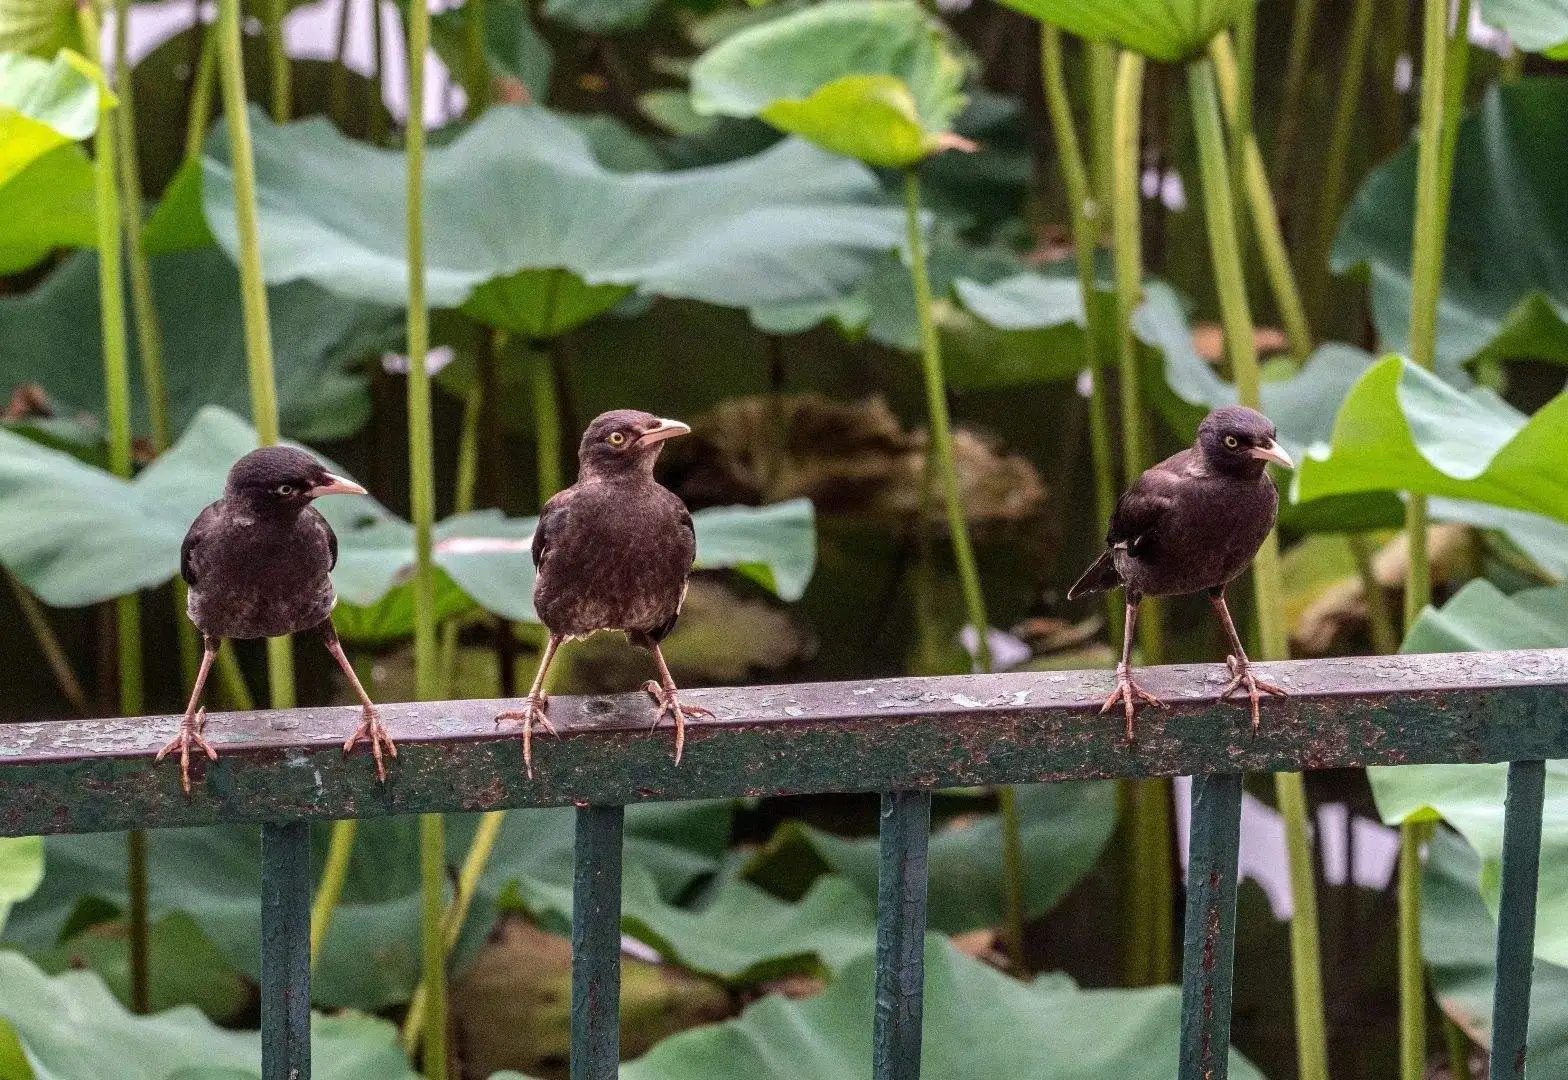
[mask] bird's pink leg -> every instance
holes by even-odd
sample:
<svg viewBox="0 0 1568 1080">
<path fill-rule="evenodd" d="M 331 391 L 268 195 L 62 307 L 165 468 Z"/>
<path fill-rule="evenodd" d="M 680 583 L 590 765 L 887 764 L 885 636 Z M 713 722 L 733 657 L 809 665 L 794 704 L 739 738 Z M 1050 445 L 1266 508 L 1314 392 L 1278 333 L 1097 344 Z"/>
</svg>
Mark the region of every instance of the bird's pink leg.
<svg viewBox="0 0 1568 1080">
<path fill-rule="evenodd" d="M 550 734 L 558 736 L 558 732 L 546 714 L 548 699 L 542 690 L 547 672 L 562 639 L 559 635 L 551 634 L 548 641 L 533 683 L 521 709 L 503 711 L 494 718 L 497 726 L 506 721 L 522 721 L 523 755 L 527 776 L 532 779 L 531 754 L 531 727 L 537 720 Z"/>
<path fill-rule="evenodd" d="M 323 631 L 325 645 L 348 679 L 361 703 L 363 720 L 343 745 L 343 753 L 348 754 L 359 741 L 364 740 L 370 745 L 379 782 L 386 782 L 384 756 L 397 757 L 397 748 L 380 717 L 378 709 L 369 697 L 343 650 L 339 640 L 329 621 Z"/>
<path fill-rule="evenodd" d="M 1105 700 L 1100 711 L 1103 715 L 1119 702 L 1123 704 L 1125 717 L 1125 737 L 1128 742 L 1134 741 L 1134 722 L 1137 702 L 1141 701 L 1162 708 L 1166 707 L 1161 700 L 1145 691 L 1134 681 L 1131 674 L 1130 655 L 1137 624 L 1140 598 L 1128 597 L 1125 607 L 1124 634 L 1121 659 L 1116 669 L 1116 688 Z"/>
<path fill-rule="evenodd" d="M 188 797 L 191 791 L 189 766 L 191 749 L 193 745 L 205 753 L 210 760 L 217 760 L 217 752 L 202 736 L 205 719 L 205 709 L 198 707 L 219 643 L 208 638 L 204 643 L 204 651 L 187 709 L 182 719 L 179 734 L 157 753 L 155 760 L 160 762 L 170 753 L 178 750 L 180 756 L 182 788 Z"/>
<path fill-rule="evenodd" d="M 1289 695 L 1283 688 L 1259 679 L 1253 674 L 1247 657 L 1229 612 L 1224 593 L 1224 587 L 1210 592 L 1210 600 L 1226 634 L 1231 652 L 1225 662 L 1233 678 L 1220 695 L 1221 699 L 1229 698 L 1239 690 L 1245 689 L 1250 702 L 1250 709 L 1252 729 L 1255 735 L 1260 727 L 1260 705 L 1261 691 L 1281 697 Z"/>
<path fill-rule="evenodd" d="M 667 716 L 673 719 L 675 727 L 675 764 L 679 765 L 683 752 L 685 737 L 685 717 L 713 717 L 711 710 L 698 706 L 687 705 L 680 702 L 676 686 L 657 642 L 649 642 L 660 676 L 657 682 L 650 680 L 644 684 L 644 690 L 655 698 L 659 706 L 654 723 L 654 729 Z"/>
</svg>

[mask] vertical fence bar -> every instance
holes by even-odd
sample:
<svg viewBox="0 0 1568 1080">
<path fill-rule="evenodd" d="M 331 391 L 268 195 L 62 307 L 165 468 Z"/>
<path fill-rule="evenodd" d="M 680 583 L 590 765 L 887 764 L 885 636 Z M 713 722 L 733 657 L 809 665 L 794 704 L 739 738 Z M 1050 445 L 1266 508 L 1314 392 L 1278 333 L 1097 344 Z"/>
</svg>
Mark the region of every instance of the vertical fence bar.
<svg viewBox="0 0 1568 1080">
<path fill-rule="evenodd" d="M 619 1063 L 620 929 L 624 808 L 619 806 L 586 806 L 576 811 L 572 943 L 572 980 L 570 1080 L 616 1080 Z"/>
<path fill-rule="evenodd" d="M 263 1080 L 309 1080 L 311 1073 L 310 1036 L 310 907 L 312 879 L 310 826 L 303 821 L 283 824 L 264 824 L 261 831 L 261 974 L 260 1001 Z"/>
<path fill-rule="evenodd" d="M 1526 1076 L 1526 1051 L 1533 965 L 1533 952 L 1545 783 L 1545 761 L 1511 761 L 1508 771 L 1504 826 L 1502 874 L 1495 972 L 1493 1015 L 1488 1074 L 1494 1080 L 1518 1080 Z"/>
<path fill-rule="evenodd" d="M 928 850 L 932 796 L 929 791 L 899 791 L 883 793 L 881 801 L 873 1055 L 873 1080 L 919 1080 L 923 1003 L 923 949 L 927 918 Z"/>
<path fill-rule="evenodd" d="M 1236 904 L 1242 775 L 1230 773 L 1194 777 L 1192 783 L 1189 850 L 1184 935 L 1179 1080 L 1223 1080 L 1227 1078 L 1236 926 Z"/>
</svg>

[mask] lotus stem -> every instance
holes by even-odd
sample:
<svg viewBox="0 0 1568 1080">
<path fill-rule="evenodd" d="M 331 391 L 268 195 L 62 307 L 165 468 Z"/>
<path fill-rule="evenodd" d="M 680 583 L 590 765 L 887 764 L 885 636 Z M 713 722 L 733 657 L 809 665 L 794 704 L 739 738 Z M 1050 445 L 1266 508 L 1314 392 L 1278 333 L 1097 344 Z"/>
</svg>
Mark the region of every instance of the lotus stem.
<svg viewBox="0 0 1568 1080">
<path fill-rule="evenodd" d="M 1256 408 L 1260 403 L 1261 376 L 1236 233 L 1215 69 L 1210 60 L 1198 60 L 1189 65 L 1189 87 L 1213 269 L 1218 288 L 1226 344 L 1241 403 Z M 1293 993 L 1297 1024 L 1298 1070 L 1303 1080 L 1323 1080 L 1326 1076 L 1326 1045 L 1317 908 L 1303 778 L 1298 774 L 1277 774 L 1276 797 L 1285 823 L 1294 905 L 1291 927 Z M 1266 660 L 1288 658 L 1277 533 L 1269 533 L 1253 565 L 1261 653 Z"/>
<path fill-rule="evenodd" d="M 1116 481 L 1108 403 L 1108 382 L 1098 347 L 1103 310 L 1095 301 L 1096 285 L 1095 258 L 1100 226 L 1108 207 L 1093 197 L 1068 94 L 1063 60 L 1061 32 L 1050 24 L 1041 24 L 1041 60 L 1043 88 L 1072 217 L 1077 273 L 1086 319 L 1084 339 L 1085 366 L 1090 373 L 1089 421 L 1097 521 L 1109 521 L 1116 501 Z M 1124 609 L 1118 598 L 1106 595 L 1107 623 L 1114 637 L 1120 635 Z"/>
<path fill-rule="evenodd" d="M 490 92 L 489 68 L 485 48 L 485 21 L 484 0 L 466 0 L 463 6 L 465 52 L 462 78 L 466 97 L 465 119 L 475 120 L 489 104 Z"/>
<path fill-rule="evenodd" d="M 78 717 L 85 717 L 93 712 L 87 696 L 40 602 L 15 576 L 9 569 L 5 569 L 4 574 L 18 605 L 62 695 Z"/>
<path fill-rule="evenodd" d="M 357 819 L 343 819 L 333 822 L 328 850 L 312 908 L 310 928 L 310 956 L 312 971 L 318 963 L 325 938 L 340 900 L 353 850 L 357 829 Z"/>
<path fill-rule="evenodd" d="M 560 348 L 560 337 L 555 337 L 546 342 L 533 343 L 528 350 L 534 355 L 531 370 L 532 399 L 534 410 L 538 489 L 540 506 L 565 486 L 561 453 L 562 429 L 560 394 L 556 379 L 556 361 Z"/>
<path fill-rule="evenodd" d="M 1099 206 L 1107 209 L 1112 205 L 1113 164 L 1116 154 L 1114 118 L 1118 60 L 1116 47 L 1104 42 L 1084 42 L 1084 56 L 1088 87 L 1088 116 L 1092 161 L 1092 171 L 1089 178 L 1092 192 Z"/>
<path fill-rule="evenodd" d="M 1421 1080 L 1425 1076 L 1426 1056 L 1426 1001 L 1420 927 L 1422 888 L 1421 849 L 1430 836 L 1431 823 L 1408 821 L 1401 824 L 1398 869 L 1398 937 L 1401 1065 L 1400 1080 Z"/>
<path fill-rule="evenodd" d="M 1288 195 L 1292 176 L 1295 135 L 1304 93 L 1318 0 L 1294 0 L 1286 73 L 1282 92 L 1280 118 L 1277 128 L 1273 159 L 1274 182 Z"/>
<path fill-rule="evenodd" d="M 348 71 L 345 60 L 351 21 L 353 0 L 340 0 L 335 28 L 333 64 L 329 76 L 329 99 L 330 115 L 340 131 L 347 132 L 349 123 L 348 104 Z"/>
<path fill-rule="evenodd" d="M 290 64 L 285 50 L 284 33 L 284 23 L 288 8 L 288 0 L 267 0 L 264 34 L 269 60 L 271 79 L 271 111 L 273 120 L 281 125 L 290 119 L 292 91 Z"/>
<path fill-rule="evenodd" d="M 197 28 L 202 34 L 201 47 L 192 80 L 185 146 L 185 158 L 189 160 L 199 156 L 211 116 L 213 91 L 217 78 L 218 54 L 218 35 L 215 27 L 198 23 Z"/>
<path fill-rule="evenodd" d="M 1348 158 L 1352 134 L 1356 130 L 1363 80 L 1376 5 L 1375 0 L 1355 0 L 1338 91 L 1338 95 L 1319 192 L 1317 225 L 1311 251 L 1313 310 L 1321 325 L 1328 315 L 1333 279 L 1329 267 L 1331 251 L 1342 208 Z"/>
<path fill-rule="evenodd" d="M 1366 600 L 1370 635 L 1374 649 L 1380 656 L 1398 652 L 1399 640 L 1386 596 L 1374 570 L 1372 542 L 1365 533 L 1347 533 L 1346 541 L 1356 566 Z"/>
</svg>

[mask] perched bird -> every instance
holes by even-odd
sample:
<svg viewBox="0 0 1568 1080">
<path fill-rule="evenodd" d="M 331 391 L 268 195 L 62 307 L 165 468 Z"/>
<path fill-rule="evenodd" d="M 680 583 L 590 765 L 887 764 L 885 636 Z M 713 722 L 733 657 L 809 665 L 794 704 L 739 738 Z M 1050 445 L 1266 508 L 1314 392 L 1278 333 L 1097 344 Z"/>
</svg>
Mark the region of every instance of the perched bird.
<svg viewBox="0 0 1568 1080">
<path fill-rule="evenodd" d="M 364 720 L 344 745 L 345 754 L 362 738 L 370 743 L 379 779 L 385 779 L 383 752 L 396 756 L 396 748 L 342 650 L 329 616 L 336 598 L 329 574 L 337 562 L 337 538 L 325 518 L 311 505 L 315 498 L 330 494 L 366 494 L 363 487 L 327 471 L 312 455 L 298 448 L 278 445 L 260 448 L 241 457 L 229 470 L 223 496 L 205 508 L 192 524 L 181 546 L 181 575 L 189 587 L 188 615 L 204 637 L 204 652 L 179 735 L 156 755 L 159 761 L 177 749 L 181 760 L 182 786 L 190 792 L 189 761 L 192 745 L 216 760 L 217 754 L 202 736 L 205 709 L 197 709 L 214 658 L 221 640 L 267 638 L 316 629 L 361 699 Z"/>
<path fill-rule="evenodd" d="M 655 726 L 667 716 L 675 726 L 675 759 L 678 765 L 684 746 L 686 717 L 711 716 L 710 710 L 682 704 L 659 645 L 678 619 L 696 551 L 692 518 L 680 498 L 654 480 L 653 469 L 664 440 L 690 432 L 688 425 L 635 410 L 616 410 L 599 415 L 587 428 L 579 447 L 579 474 L 576 483 L 552 497 L 543 507 L 531 545 L 536 573 L 533 595 L 535 609 L 549 636 L 537 674 L 522 708 L 500 713 L 495 722 L 522 721 L 524 763 L 531 777 L 531 728 L 536 721 L 555 734 L 546 712 L 545 675 L 560 643 L 604 630 L 622 630 L 631 642 L 652 652 L 660 678 L 643 686 L 659 705 Z"/>
<path fill-rule="evenodd" d="M 1233 677 L 1221 695 L 1223 699 L 1244 688 L 1250 700 L 1253 730 L 1258 729 L 1260 691 L 1285 696 L 1285 690 L 1255 677 L 1224 600 L 1226 586 L 1248 566 L 1275 522 L 1279 495 L 1265 468 L 1268 461 L 1293 469 L 1293 462 L 1277 442 L 1275 426 L 1260 412 L 1241 406 L 1225 406 L 1212 411 L 1200 424 L 1195 445 L 1147 469 L 1119 500 L 1109 523 L 1105 550 L 1067 593 L 1069 598 L 1125 587 L 1126 615 L 1121 660 L 1116 670 L 1117 687 L 1104 703 L 1102 714 L 1120 701 L 1124 704 L 1127 739 L 1132 740 L 1136 700 L 1162 705 L 1132 680 L 1129 658 L 1141 598 L 1207 591 L 1231 649 L 1226 663 Z"/>
</svg>

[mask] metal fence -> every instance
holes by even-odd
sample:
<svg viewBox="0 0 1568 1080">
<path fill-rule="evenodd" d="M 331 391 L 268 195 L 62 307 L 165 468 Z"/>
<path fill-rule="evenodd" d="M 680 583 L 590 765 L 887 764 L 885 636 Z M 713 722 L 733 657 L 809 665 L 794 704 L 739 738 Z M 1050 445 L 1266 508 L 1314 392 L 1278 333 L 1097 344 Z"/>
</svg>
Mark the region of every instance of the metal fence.
<svg viewBox="0 0 1568 1080">
<path fill-rule="evenodd" d="M 684 761 L 674 766 L 667 737 L 649 737 L 647 695 L 552 698 L 551 715 L 562 737 L 535 740 L 535 779 L 523 774 L 519 740 L 493 726 L 498 701 L 393 704 L 382 711 L 401 751 L 385 785 L 365 760 L 341 756 L 342 739 L 358 720 L 358 709 L 330 708 L 214 714 L 206 731 L 222 755 L 199 772 L 192 797 L 182 796 L 176 768 L 154 766 L 151 757 L 178 721 L 172 717 L 0 725 L 0 836 L 251 822 L 262 823 L 262 1039 L 264 1080 L 309 1080 L 310 821 L 348 817 L 576 805 L 571 1073 L 574 1080 L 609 1080 L 617 1074 L 622 827 L 625 805 L 641 801 L 862 791 L 882 792 L 873 1066 L 875 1080 L 912 1080 L 919 1075 L 928 841 L 932 790 L 950 786 L 1185 775 L 1194 776 L 1183 957 L 1180 1080 L 1224 1080 L 1229 1042 L 1242 775 L 1247 772 L 1440 763 L 1509 762 L 1490 1076 L 1524 1076 L 1546 758 L 1568 757 L 1568 649 L 1300 661 L 1257 665 L 1293 696 L 1266 701 L 1262 731 L 1253 736 L 1242 707 L 1215 699 L 1227 677 L 1219 665 L 1148 668 L 1139 681 L 1171 707 L 1141 713 L 1136 743 L 1122 741 L 1120 721 L 1097 713 L 1111 682 L 1106 671 L 1049 672 L 698 690 L 684 695 L 717 715 L 690 727 Z"/>
</svg>

